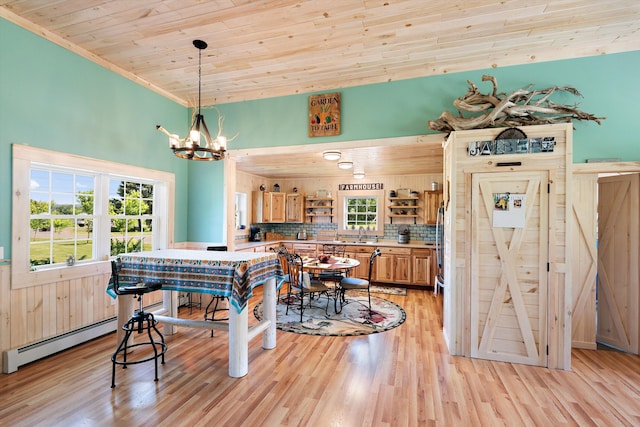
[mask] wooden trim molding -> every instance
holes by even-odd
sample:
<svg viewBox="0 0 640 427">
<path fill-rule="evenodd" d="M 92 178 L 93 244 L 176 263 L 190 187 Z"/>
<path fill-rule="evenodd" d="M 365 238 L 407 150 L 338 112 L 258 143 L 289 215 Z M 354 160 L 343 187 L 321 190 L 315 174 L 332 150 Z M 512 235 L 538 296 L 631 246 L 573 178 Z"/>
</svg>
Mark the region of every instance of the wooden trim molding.
<svg viewBox="0 0 640 427">
<path fill-rule="evenodd" d="M 109 273 L 109 253 L 97 254 L 98 258 L 95 262 L 66 267 L 35 271 L 31 271 L 29 256 L 29 215 L 30 173 L 31 161 L 61 166 L 78 167 L 100 173 L 111 173 L 116 170 L 123 175 L 134 176 L 161 183 L 162 195 L 166 200 L 167 211 L 160 214 L 168 220 L 161 226 L 166 227 L 164 241 L 158 242 L 159 247 L 169 247 L 173 244 L 175 176 L 173 173 L 165 172 L 48 150 L 13 144 L 12 227 L 11 274 L 11 289 L 18 289 L 47 284 L 63 280 L 77 279 Z"/>
</svg>

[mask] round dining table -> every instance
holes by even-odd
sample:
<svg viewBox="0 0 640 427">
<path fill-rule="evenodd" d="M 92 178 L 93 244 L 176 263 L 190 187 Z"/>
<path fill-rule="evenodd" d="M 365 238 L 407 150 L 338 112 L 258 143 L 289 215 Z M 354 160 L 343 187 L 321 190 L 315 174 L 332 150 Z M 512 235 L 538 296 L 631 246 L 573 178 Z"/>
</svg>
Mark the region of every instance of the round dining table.
<svg viewBox="0 0 640 427">
<path fill-rule="evenodd" d="M 318 258 L 312 257 L 302 257 L 304 268 L 310 271 L 318 272 L 323 271 L 343 271 L 347 274 L 350 269 L 357 267 L 361 264 L 358 260 L 346 257 L 332 256 L 322 263 Z"/>
</svg>

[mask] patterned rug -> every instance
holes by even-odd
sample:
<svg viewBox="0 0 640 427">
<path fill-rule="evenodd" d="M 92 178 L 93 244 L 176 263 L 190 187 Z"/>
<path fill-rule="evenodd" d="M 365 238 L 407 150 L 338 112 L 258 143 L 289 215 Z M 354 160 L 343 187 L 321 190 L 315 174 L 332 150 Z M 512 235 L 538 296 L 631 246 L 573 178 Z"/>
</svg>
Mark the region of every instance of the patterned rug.
<svg viewBox="0 0 640 427">
<path fill-rule="evenodd" d="M 372 293 L 379 293 L 393 295 L 397 295 L 406 296 L 407 294 L 407 290 L 406 288 L 394 287 L 382 286 L 372 285 L 370 289 Z"/>
<path fill-rule="evenodd" d="M 334 300 L 330 297 L 328 314 L 324 311 L 327 304 L 327 297 L 323 295 L 314 299 L 310 306 L 305 306 L 302 324 L 300 320 L 299 298 L 291 304 L 287 315 L 286 295 L 280 297 L 277 306 L 277 328 L 284 331 L 310 335 L 327 336 L 349 336 L 364 335 L 382 332 L 392 329 L 402 324 L 406 318 L 406 312 L 398 305 L 385 299 L 372 295 L 371 299 L 372 307 L 372 317 L 368 319 L 367 294 L 358 295 L 354 294 L 347 296 L 348 303 L 343 308 L 341 314 L 336 314 L 334 310 Z M 263 319 L 262 302 L 254 307 L 254 316 L 259 320 Z"/>
</svg>

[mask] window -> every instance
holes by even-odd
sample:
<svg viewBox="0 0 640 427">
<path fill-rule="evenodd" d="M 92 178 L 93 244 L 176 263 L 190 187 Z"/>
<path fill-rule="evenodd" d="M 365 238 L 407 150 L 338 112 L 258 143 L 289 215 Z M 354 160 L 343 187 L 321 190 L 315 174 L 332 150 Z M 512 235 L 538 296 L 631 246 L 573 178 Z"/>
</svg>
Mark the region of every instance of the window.
<svg viewBox="0 0 640 427">
<path fill-rule="evenodd" d="M 125 253 L 151 250 L 153 246 L 153 203 L 154 185 L 126 179 L 113 179 L 109 180 L 109 210 L 111 235 L 110 242 L 110 255 L 114 256 L 120 253 Z"/>
<path fill-rule="evenodd" d="M 74 264 L 76 260 L 93 260 L 95 253 L 93 234 L 94 210 L 95 175 L 78 173 L 60 168 L 49 168 L 44 165 L 33 165 L 30 172 L 30 236 L 29 255 L 31 267 L 58 264 Z"/>
<path fill-rule="evenodd" d="M 18 145 L 13 145 L 13 175 L 11 272 L 13 289 L 90 276 L 107 271 L 100 263 L 119 253 L 167 248 L 172 240 L 173 230 L 173 209 L 174 175 L 170 173 Z"/>
<path fill-rule="evenodd" d="M 337 216 L 338 233 L 346 235 L 353 235 L 359 232 L 361 226 L 367 235 L 372 236 L 382 236 L 384 233 L 384 212 L 383 208 L 384 190 L 341 190 L 337 192 Z"/>
<path fill-rule="evenodd" d="M 247 223 L 247 194 L 239 192 L 235 192 L 235 230 L 242 230 L 246 229 Z"/>
<path fill-rule="evenodd" d="M 345 197 L 345 202 L 344 204 L 345 210 L 343 214 L 344 228 L 347 230 L 359 230 L 361 227 L 365 230 L 370 230 L 374 231 L 378 230 L 378 201 L 377 197 L 358 196 L 354 197 Z"/>
</svg>

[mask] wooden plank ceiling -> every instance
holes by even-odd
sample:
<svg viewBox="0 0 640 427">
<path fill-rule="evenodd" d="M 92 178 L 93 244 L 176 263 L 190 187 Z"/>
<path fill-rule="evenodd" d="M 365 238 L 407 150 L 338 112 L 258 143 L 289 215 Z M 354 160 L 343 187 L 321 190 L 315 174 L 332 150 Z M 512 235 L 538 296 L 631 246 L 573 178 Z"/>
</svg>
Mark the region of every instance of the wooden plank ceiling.
<svg viewBox="0 0 640 427">
<path fill-rule="evenodd" d="M 197 51 L 192 44 L 193 39 L 203 39 L 210 45 L 203 53 L 202 76 L 202 104 L 207 105 L 327 90 L 453 72 L 636 50 L 640 49 L 640 0 L 557 0 L 553 1 L 489 0 L 336 0 L 332 1 L 294 0 L 251 1 L 247 0 L 138 0 L 134 1 L 78 0 L 0 0 L 0 16 L 20 25 L 182 104 L 191 106 L 197 103 L 198 69 Z"/>
</svg>

